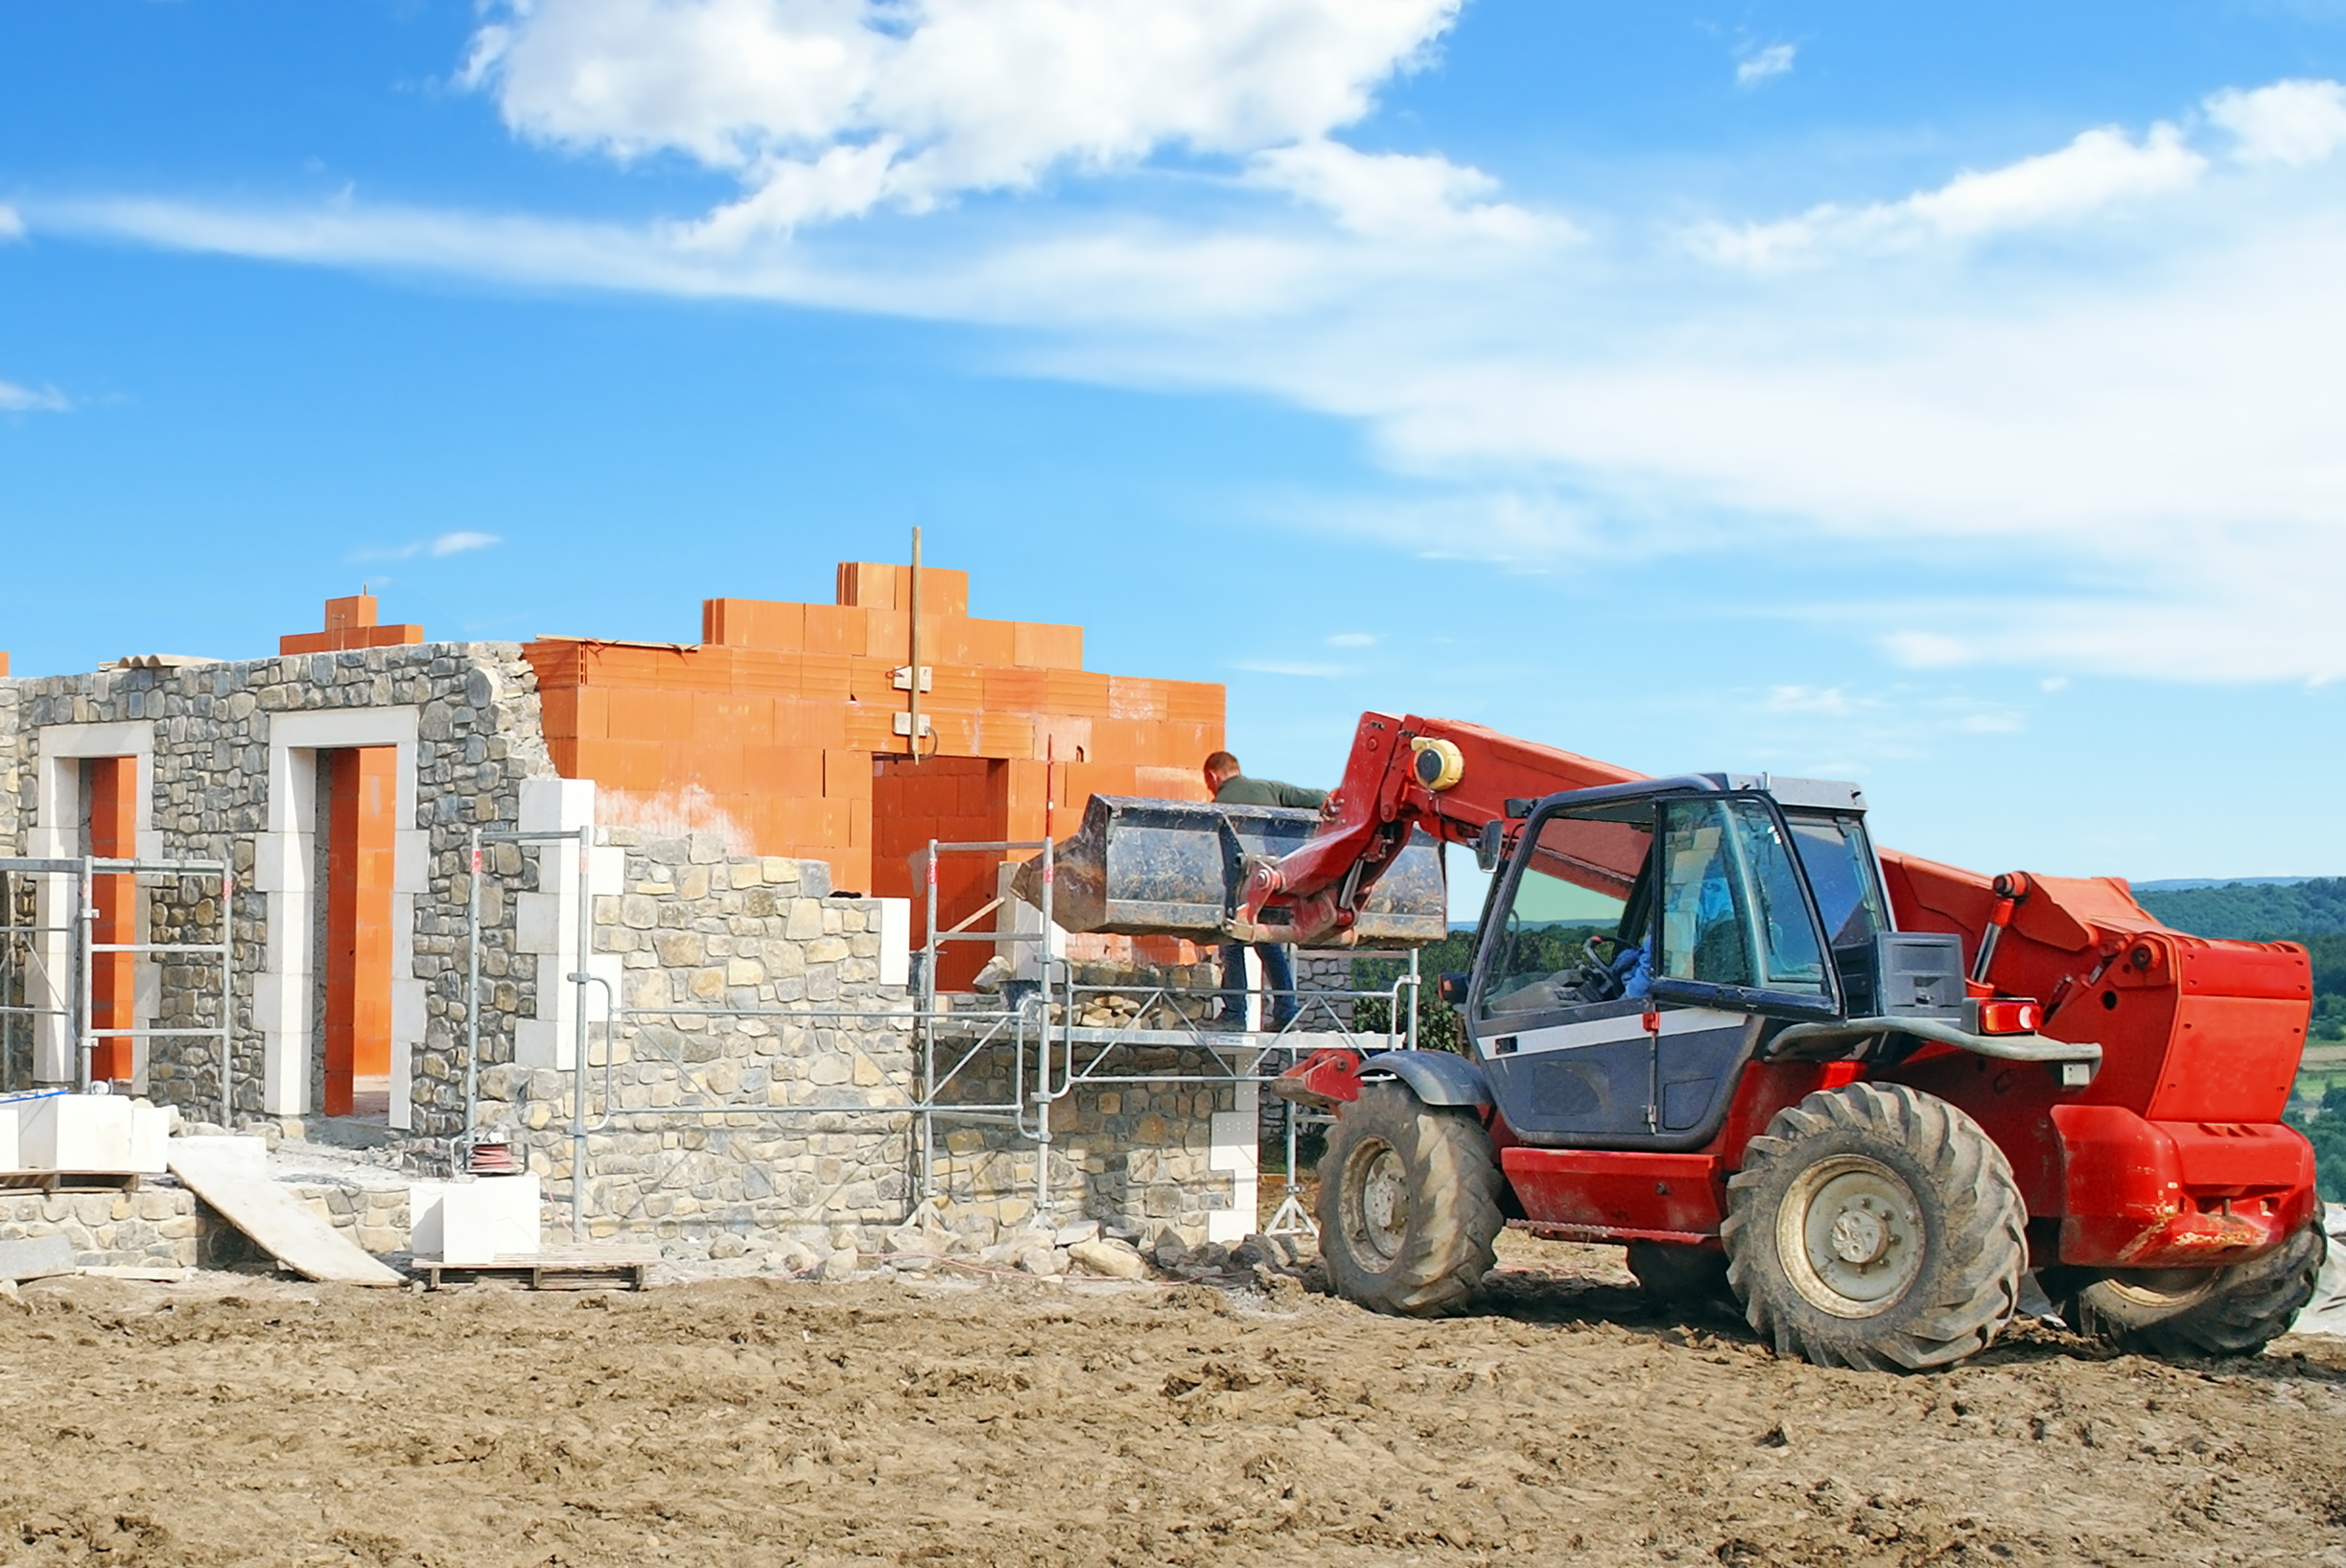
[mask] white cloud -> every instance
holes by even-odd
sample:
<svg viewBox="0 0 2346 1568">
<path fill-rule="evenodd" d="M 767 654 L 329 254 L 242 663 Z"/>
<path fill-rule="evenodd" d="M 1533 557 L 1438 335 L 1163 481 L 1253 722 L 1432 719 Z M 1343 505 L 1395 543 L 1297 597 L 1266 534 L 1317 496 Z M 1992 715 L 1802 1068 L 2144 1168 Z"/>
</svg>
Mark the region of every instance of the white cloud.
<svg viewBox="0 0 2346 1568">
<path fill-rule="evenodd" d="M 0 244 L 21 239 L 26 231 L 21 216 L 13 207 L 0 202 Z"/>
<path fill-rule="evenodd" d="M 1332 664 L 1270 660 L 1232 661 L 1230 667 L 1243 671 L 1303 678 L 1334 679 L 1351 672 L 1345 667 Z"/>
<path fill-rule="evenodd" d="M 1379 641 L 1375 634 L 1361 632 L 1346 632 L 1331 635 L 1325 639 L 1327 645 L 1335 647 L 1361 648 L 1374 645 Z"/>
<path fill-rule="evenodd" d="M 441 534 L 428 540 L 411 541 L 396 547 L 367 549 L 354 551 L 350 558 L 357 562 L 375 562 L 408 560 L 426 555 L 436 558 L 490 548 L 502 543 L 501 536 L 481 531 L 459 530 Z M 392 580 L 387 577 L 378 580 L 387 583 Z"/>
<path fill-rule="evenodd" d="M 2289 80 L 2250 91 L 2229 90 L 2212 96 L 2205 105 L 2209 118 L 2236 137 L 2236 154 L 2244 161 L 2299 167 L 2324 160 L 2346 142 L 2346 87 L 2334 81 Z"/>
<path fill-rule="evenodd" d="M 1571 228 L 1557 220 L 1537 218 L 1519 206 L 1482 199 L 1497 190 L 1497 181 L 1479 171 L 1436 156 L 1395 153 L 1367 154 L 1333 141 L 1316 139 L 1256 154 L 1250 171 L 1253 181 L 1295 196 L 1330 213 L 1342 227 L 1354 233 L 1389 241 L 1443 240 L 1471 235 L 1511 241 L 1530 239 L 1544 231 L 1567 238 Z"/>
<path fill-rule="evenodd" d="M 1759 50 L 1739 61 L 1736 72 L 1737 83 L 1742 86 L 1754 86 L 1770 79 L 1792 72 L 1795 64 L 1796 46 L 1789 43 L 1778 43 Z"/>
<path fill-rule="evenodd" d="M 2161 122 L 2138 144 L 2120 129 L 2105 127 L 2082 132 L 2065 148 L 1994 169 L 1961 174 L 1945 185 L 1891 202 L 1854 207 L 1824 203 L 1794 219 L 1738 225 L 1707 224 L 1692 233 L 1697 249 L 1715 260 L 1763 269 L 1843 255 L 1892 252 L 1938 240 L 1966 240 L 2087 217 L 2119 203 L 2165 195 L 2192 187 L 2206 168 L 2207 159 L 2188 147 L 2178 127 Z"/>
<path fill-rule="evenodd" d="M 753 235 L 894 206 L 919 212 L 963 193 L 1031 188 L 1054 171 L 1127 169 L 1166 149 L 1229 157 L 1314 143 L 1366 114 L 1376 84 L 1412 66 L 1453 22 L 1458 0 L 514 0 L 477 34 L 465 78 L 494 93 L 507 126 L 534 139 L 627 159 L 672 152 L 739 176 L 746 192 L 695 231 L 705 244 L 735 245 Z"/>
<path fill-rule="evenodd" d="M 74 407 L 72 400 L 53 386 L 31 387 L 0 380 L 0 411 L 12 412 L 46 411 L 58 412 L 68 411 Z"/>
</svg>

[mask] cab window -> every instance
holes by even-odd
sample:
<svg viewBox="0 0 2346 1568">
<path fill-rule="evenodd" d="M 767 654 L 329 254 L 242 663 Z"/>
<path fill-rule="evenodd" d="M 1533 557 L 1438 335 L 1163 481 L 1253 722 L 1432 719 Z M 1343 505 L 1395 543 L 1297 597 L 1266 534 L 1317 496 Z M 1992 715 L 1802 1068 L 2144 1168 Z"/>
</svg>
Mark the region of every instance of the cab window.
<svg viewBox="0 0 2346 1568">
<path fill-rule="evenodd" d="M 1758 799 L 1731 798 L 1668 802 L 1662 832 L 1658 972 L 1670 978 L 1806 995 L 1830 995 L 1822 948 L 1802 887 L 1797 862 L 1774 813 Z"/>
<path fill-rule="evenodd" d="M 1651 830 L 1635 824 L 1559 814 L 1543 819 L 1509 891 L 1482 984 L 1480 1013 L 1487 1018 L 1544 1013 L 1617 998 L 1622 986 L 1609 968 L 1625 908 L 1624 899 L 1644 858 Z M 1595 953 L 1590 951 L 1590 938 L 1599 939 Z"/>
</svg>

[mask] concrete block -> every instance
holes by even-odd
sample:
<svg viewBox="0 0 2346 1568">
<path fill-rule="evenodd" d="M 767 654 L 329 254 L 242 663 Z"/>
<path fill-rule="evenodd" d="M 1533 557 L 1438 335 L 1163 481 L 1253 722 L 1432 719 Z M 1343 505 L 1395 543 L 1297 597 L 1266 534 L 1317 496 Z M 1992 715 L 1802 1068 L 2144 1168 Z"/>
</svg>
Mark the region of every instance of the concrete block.
<svg viewBox="0 0 2346 1568">
<path fill-rule="evenodd" d="M 515 1025 L 515 1064 L 520 1066 L 550 1068 L 563 1065 L 568 1061 L 572 1047 L 570 1029 L 555 1018 L 519 1019 Z"/>
<path fill-rule="evenodd" d="M 534 1253 L 540 1250 L 541 1182 L 537 1173 L 446 1182 L 437 1202 L 439 1255 L 450 1264 L 486 1264 L 501 1256 Z M 414 1222 L 411 1208 L 411 1238 L 420 1237 L 424 1228 Z M 420 1239 L 411 1239 L 416 1252 L 428 1252 Z"/>
<path fill-rule="evenodd" d="M 514 897 L 517 947 L 521 951 L 534 953 L 558 953 L 575 943 L 575 901 L 545 893 L 523 893 Z"/>
<path fill-rule="evenodd" d="M 416 894 L 428 890 L 430 883 L 430 834 L 428 831 L 412 830 L 395 830 L 393 833 L 393 888 Z"/>
<path fill-rule="evenodd" d="M 395 978 L 390 982 L 391 1032 L 395 1040 L 405 1041 L 420 1041 L 425 1036 L 428 1015 L 429 982 L 419 979 Z"/>
<path fill-rule="evenodd" d="M 16 1099 L 0 1100 L 0 1170 L 15 1170 L 23 1168 L 20 1161 L 20 1138 L 23 1115 L 35 1102 L 31 1099 Z"/>
<path fill-rule="evenodd" d="M 902 987 L 909 983 L 910 902 L 909 899 L 880 898 L 872 901 L 877 906 L 880 942 L 879 964 L 879 983 L 883 986 Z"/>
<path fill-rule="evenodd" d="M 593 780 L 551 779 L 524 779 L 520 787 L 519 829 L 526 832 L 570 831 L 593 825 L 596 784 Z"/>
<path fill-rule="evenodd" d="M 23 1120 L 19 1151 L 24 1169 L 73 1171 L 130 1171 L 133 1107 L 129 1099 L 112 1095 L 68 1094 L 37 1100 Z"/>
<path fill-rule="evenodd" d="M 132 1104 L 130 1108 L 129 1162 L 126 1169 L 148 1174 L 161 1174 L 168 1169 L 168 1149 L 172 1112 L 165 1108 Z"/>
<path fill-rule="evenodd" d="M 74 1273 L 77 1269 L 72 1242 L 60 1232 L 46 1235 L 0 1242 L 0 1279 L 16 1282 Z"/>
</svg>

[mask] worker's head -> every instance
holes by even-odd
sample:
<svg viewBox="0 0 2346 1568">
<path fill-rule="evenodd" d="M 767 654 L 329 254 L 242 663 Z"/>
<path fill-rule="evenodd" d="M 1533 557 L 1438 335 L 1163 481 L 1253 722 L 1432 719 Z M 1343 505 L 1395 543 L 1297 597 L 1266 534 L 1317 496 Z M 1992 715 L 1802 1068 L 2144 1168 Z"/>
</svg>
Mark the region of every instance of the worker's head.
<svg viewBox="0 0 2346 1568">
<path fill-rule="evenodd" d="M 1217 793 L 1227 781 L 1240 775 L 1241 769 L 1237 758 L 1226 751 L 1217 751 L 1208 756 L 1203 764 L 1203 777 L 1209 796 Z"/>
</svg>

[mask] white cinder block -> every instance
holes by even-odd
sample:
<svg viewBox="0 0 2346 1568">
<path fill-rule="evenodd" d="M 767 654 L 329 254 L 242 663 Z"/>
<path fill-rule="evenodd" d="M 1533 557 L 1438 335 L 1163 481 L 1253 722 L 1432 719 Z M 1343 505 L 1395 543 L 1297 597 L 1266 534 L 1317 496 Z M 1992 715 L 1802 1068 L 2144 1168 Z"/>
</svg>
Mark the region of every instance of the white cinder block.
<svg viewBox="0 0 2346 1568">
<path fill-rule="evenodd" d="M 536 1253 L 540 1248 L 541 1182 L 535 1172 L 449 1182 L 439 1202 L 441 1258 L 452 1265 L 491 1263 L 501 1256 Z"/>
<path fill-rule="evenodd" d="M 592 780 L 528 779 L 521 784 L 518 819 L 520 831 L 531 832 L 571 831 L 593 825 L 596 784 Z"/>
<path fill-rule="evenodd" d="M 514 1061 L 517 1065 L 530 1067 L 556 1067 L 569 1065 L 573 1048 L 572 1037 L 569 1029 L 552 1019 L 518 1019 L 515 1026 Z"/>
<path fill-rule="evenodd" d="M 398 1041 L 412 1041 L 422 1039 L 427 1029 L 429 983 L 420 979 L 394 979 L 390 983 L 391 1033 Z"/>
<path fill-rule="evenodd" d="M 0 1102 L 0 1170 L 12 1171 L 23 1169 L 20 1159 L 20 1136 L 23 1112 L 30 1109 L 31 1101 L 11 1098 Z"/>
<path fill-rule="evenodd" d="M 439 1256 L 444 1249 L 442 1223 L 442 1203 L 447 1189 L 455 1183 L 446 1181 L 419 1180 L 411 1183 L 408 1195 L 411 1252 L 423 1256 Z"/>
<path fill-rule="evenodd" d="M 117 1172 L 132 1170 L 132 1106 L 128 1098 L 112 1095 L 64 1094 L 35 1101 L 20 1135 L 20 1153 L 29 1170 Z"/>
<path fill-rule="evenodd" d="M 131 1108 L 129 1170 L 147 1174 L 160 1174 L 167 1170 L 171 1112 L 163 1108 L 132 1104 Z"/>
<path fill-rule="evenodd" d="M 410 892 L 421 892 L 429 889 L 430 858 L 430 835 L 428 831 L 415 830 L 395 830 L 393 833 L 393 888 Z"/>
<path fill-rule="evenodd" d="M 881 898 L 877 900 L 880 926 L 879 982 L 883 986 L 903 987 L 909 982 L 910 902 L 908 899 Z"/>
<path fill-rule="evenodd" d="M 533 953 L 551 953 L 563 951 L 575 926 L 575 916 L 567 921 L 564 916 L 575 911 L 575 901 L 545 893 L 522 893 L 515 896 L 516 943 L 520 951 Z"/>
</svg>

